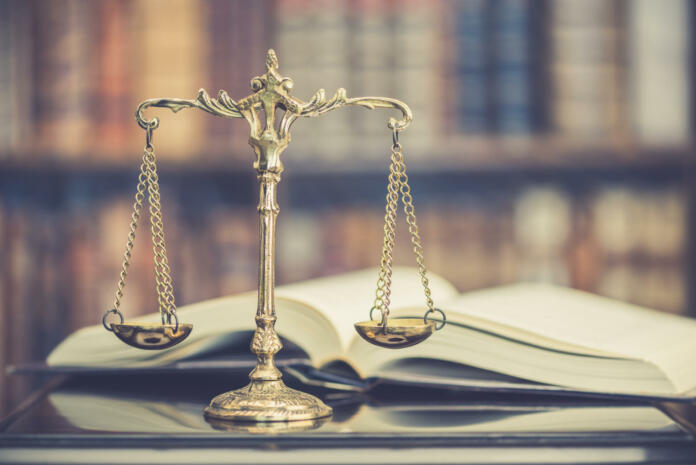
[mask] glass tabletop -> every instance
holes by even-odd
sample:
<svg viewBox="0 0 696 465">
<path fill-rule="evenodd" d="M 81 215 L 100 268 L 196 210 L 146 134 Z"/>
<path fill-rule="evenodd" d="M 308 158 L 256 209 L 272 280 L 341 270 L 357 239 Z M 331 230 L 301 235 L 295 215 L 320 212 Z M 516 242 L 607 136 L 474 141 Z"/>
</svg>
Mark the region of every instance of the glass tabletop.
<svg viewBox="0 0 696 465">
<path fill-rule="evenodd" d="M 565 397 L 524 396 L 415 389 L 381 389 L 369 394 L 314 388 L 313 392 L 333 408 L 333 416 L 319 421 L 262 423 L 233 423 L 207 420 L 202 411 L 214 395 L 245 384 L 243 376 L 197 373 L 193 374 L 151 374 L 120 376 L 73 376 L 46 391 L 21 413 L 3 422 L 1 439 L 68 437 L 72 439 L 121 436 L 160 437 L 224 437 L 230 439 L 272 435 L 275 439 L 307 437 L 315 441 L 324 438 L 377 438 L 398 440 L 420 438 L 471 438 L 491 436 L 513 438 L 593 438 L 604 441 L 611 438 L 627 440 L 633 438 L 689 441 L 690 435 L 673 420 L 673 415 L 662 406 L 633 402 L 623 402 Z M 285 377 L 289 385 L 307 390 L 306 386 L 293 385 L 295 380 Z"/>
</svg>

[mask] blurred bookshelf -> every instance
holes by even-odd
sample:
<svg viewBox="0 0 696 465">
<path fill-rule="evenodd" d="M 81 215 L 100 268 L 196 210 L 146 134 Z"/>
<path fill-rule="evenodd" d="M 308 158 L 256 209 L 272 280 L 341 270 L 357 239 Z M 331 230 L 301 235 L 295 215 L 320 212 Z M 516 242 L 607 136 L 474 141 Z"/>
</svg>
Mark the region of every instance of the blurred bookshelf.
<svg viewBox="0 0 696 465">
<path fill-rule="evenodd" d="M 97 323 L 113 299 L 145 135 L 132 116 L 139 101 L 155 97 L 193 98 L 201 86 L 213 94 L 225 88 L 233 99 L 249 95 L 249 79 L 263 72 L 264 53 L 270 46 L 278 52 L 281 73 L 295 80 L 294 95 L 306 100 L 320 87 L 331 93 L 344 86 L 350 96 L 383 94 L 409 103 L 416 121 L 401 135 L 429 266 L 465 291 L 527 279 L 566 285 L 669 312 L 696 314 L 696 294 L 691 283 L 696 276 L 696 171 L 693 140 L 693 11 L 687 0 L 442 0 L 430 1 L 362 0 L 172 0 L 38 1 L 0 0 L 0 270 L 0 366 L 40 360 L 65 336 L 79 327 Z M 178 305 L 257 287 L 257 188 L 245 121 L 216 118 L 201 112 L 154 110 L 162 123 L 153 136 L 159 162 L 167 240 Z M 351 108 L 293 125 L 293 140 L 283 156 L 286 169 L 281 182 L 277 274 L 279 284 L 376 265 L 380 254 L 390 134 L 386 127 L 388 112 Z M 148 234 L 139 233 L 124 304 L 129 317 L 156 309 Z M 0 376 L 5 389 L 0 412 L 16 401 L 31 382 Z M 412 264 L 403 223 L 395 255 L 398 263 Z"/>
</svg>

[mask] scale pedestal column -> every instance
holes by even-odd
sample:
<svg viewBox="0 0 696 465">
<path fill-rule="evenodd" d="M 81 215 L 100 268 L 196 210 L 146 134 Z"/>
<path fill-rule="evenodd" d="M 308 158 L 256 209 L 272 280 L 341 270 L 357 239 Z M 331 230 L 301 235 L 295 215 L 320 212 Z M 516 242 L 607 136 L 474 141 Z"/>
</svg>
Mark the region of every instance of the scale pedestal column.
<svg viewBox="0 0 696 465">
<path fill-rule="evenodd" d="M 257 366 L 249 375 L 250 383 L 245 387 L 219 395 L 213 399 L 205 411 L 206 416 L 218 419 L 255 422 L 312 420 L 332 415 L 332 409 L 315 396 L 287 387 L 281 379 L 282 375 L 275 365 L 274 356 L 283 347 L 274 327 L 276 320 L 274 296 L 274 271 L 276 218 L 279 211 L 276 198 L 276 191 L 282 169 L 282 165 L 276 156 L 268 166 L 269 158 L 265 156 L 268 145 L 261 146 L 254 140 L 249 141 L 262 162 L 255 163 L 260 185 L 260 198 L 258 207 L 260 235 L 260 254 L 258 304 L 255 320 L 257 327 L 251 343 L 251 350 L 257 357 Z"/>
</svg>

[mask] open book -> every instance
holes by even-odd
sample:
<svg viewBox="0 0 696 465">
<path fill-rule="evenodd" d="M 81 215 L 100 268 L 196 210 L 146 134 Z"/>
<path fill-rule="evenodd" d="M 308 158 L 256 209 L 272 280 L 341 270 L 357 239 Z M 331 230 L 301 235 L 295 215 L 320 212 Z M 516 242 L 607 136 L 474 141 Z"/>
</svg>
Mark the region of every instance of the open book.
<svg viewBox="0 0 696 465">
<path fill-rule="evenodd" d="M 460 385 L 486 387 L 487 383 L 503 389 L 536 389 L 669 398 L 689 398 L 696 387 L 696 321 L 687 318 L 661 313 L 574 290 L 538 284 L 520 284 L 461 294 L 443 278 L 430 274 L 431 286 L 436 305 L 446 311 L 448 324 L 419 345 L 397 350 L 381 348 L 368 344 L 355 333 L 352 323 L 366 319 L 373 300 L 377 271 L 368 270 L 278 287 L 276 291 L 277 329 L 282 337 L 301 347 L 315 368 L 322 368 L 343 360 L 361 379 L 387 379 L 398 383 Z M 249 344 L 249 331 L 253 330 L 257 294 L 253 292 L 196 303 L 179 309 L 180 320 L 194 325 L 193 333 L 183 343 L 163 351 L 142 351 L 126 345 L 97 325 L 79 330 L 60 344 L 49 357 L 47 363 L 53 367 L 159 367 L 224 349 Z M 415 268 L 395 268 L 392 289 L 392 316 L 422 317 L 425 310 L 422 290 Z M 159 315 L 150 315 L 140 321 L 158 321 Z"/>
</svg>

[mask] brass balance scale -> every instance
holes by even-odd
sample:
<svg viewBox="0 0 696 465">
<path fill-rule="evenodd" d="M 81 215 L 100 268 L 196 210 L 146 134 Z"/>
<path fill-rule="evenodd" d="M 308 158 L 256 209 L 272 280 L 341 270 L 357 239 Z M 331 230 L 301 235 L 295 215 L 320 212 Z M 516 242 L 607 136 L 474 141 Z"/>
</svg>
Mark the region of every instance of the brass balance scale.
<svg viewBox="0 0 696 465">
<path fill-rule="evenodd" d="M 276 223 L 278 209 L 276 190 L 283 168 L 280 156 L 290 141 L 290 127 L 300 117 L 316 117 L 347 105 L 361 106 L 368 109 L 383 108 L 398 109 L 402 114 L 402 120 L 390 118 L 387 126 L 392 130 L 392 140 L 384 232 L 384 240 L 374 304 L 369 314 L 371 320 L 355 323 L 355 330 L 368 342 L 386 348 L 397 349 L 417 344 L 445 325 L 445 314 L 434 306 L 424 263 L 423 254 L 399 134 L 413 119 L 411 111 L 407 105 L 397 100 L 383 97 L 366 97 L 348 98 L 344 89 L 340 89 L 328 100 L 322 88 L 307 102 L 291 97 L 292 79 L 279 75 L 277 55 L 270 49 L 266 56 L 266 73 L 251 80 L 252 94 L 236 102 L 222 90 L 214 100 L 202 88 L 194 100 L 168 98 L 150 99 L 139 104 L 135 115 L 138 123 L 147 133 L 127 243 L 113 307 L 105 313 L 101 323 L 124 342 L 139 349 L 156 350 L 169 348 L 183 341 L 192 331 L 192 324 L 180 323 L 177 315 L 170 268 L 167 260 L 155 153 L 152 143 L 154 130 L 159 126 L 159 118 L 145 119 L 142 112 L 149 107 L 170 108 L 174 113 L 186 108 L 198 108 L 216 116 L 246 119 L 251 127 L 249 142 L 257 156 L 254 165 L 260 185 L 259 215 L 260 245 L 258 304 L 255 320 L 256 328 L 251 344 L 251 350 L 257 357 L 257 365 L 249 375 L 250 383 L 245 387 L 218 395 L 204 411 L 210 421 L 267 422 L 305 422 L 332 416 L 332 409 L 315 396 L 289 388 L 281 380 L 282 373 L 275 367 L 274 356 L 283 347 L 274 327 L 276 320 L 274 297 L 274 270 Z M 125 323 L 120 308 L 138 222 L 146 199 L 149 205 L 157 293 L 161 324 Z M 428 309 L 423 318 L 389 318 L 392 256 L 399 199 L 402 201 Z M 278 109 L 284 112 L 276 129 L 275 124 Z M 379 310 L 380 318 L 373 320 L 375 310 Z M 113 316 L 119 317 L 117 322 L 108 322 Z"/>
</svg>

